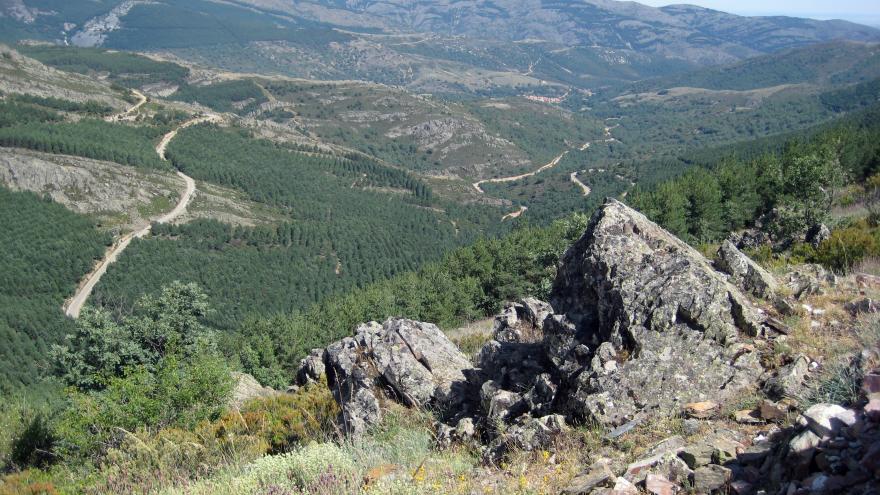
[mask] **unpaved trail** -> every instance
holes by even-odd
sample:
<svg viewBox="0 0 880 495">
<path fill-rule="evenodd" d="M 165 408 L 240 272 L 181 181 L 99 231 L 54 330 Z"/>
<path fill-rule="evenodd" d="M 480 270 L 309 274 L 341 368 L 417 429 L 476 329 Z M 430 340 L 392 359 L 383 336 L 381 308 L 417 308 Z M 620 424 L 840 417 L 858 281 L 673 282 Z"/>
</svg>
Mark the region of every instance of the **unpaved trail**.
<svg viewBox="0 0 880 495">
<path fill-rule="evenodd" d="M 574 183 L 580 187 L 583 193 L 583 196 L 588 196 L 591 192 L 591 188 L 578 179 L 578 172 L 576 171 L 570 174 L 570 181 Z"/>
<path fill-rule="evenodd" d="M 472 184 L 473 186 L 479 193 L 484 194 L 485 192 L 481 187 L 482 184 L 487 183 L 499 183 L 516 181 L 528 177 L 536 175 L 546 170 L 554 167 L 561 161 L 564 156 L 568 154 L 569 150 L 566 150 L 549 162 L 548 163 L 533 171 L 514 176 L 481 180 Z"/>
<path fill-rule="evenodd" d="M 524 206 L 520 206 L 518 211 L 513 212 L 509 213 L 503 216 L 501 219 L 502 222 L 508 219 L 513 219 L 517 218 L 523 214 L 524 212 L 528 210 L 528 207 Z"/>
<path fill-rule="evenodd" d="M 133 239 L 143 237 L 151 231 L 151 222 L 137 227 L 134 231 L 123 236 L 108 249 L 103 259 L 97 264 L 93 270 L 84 277 L 72 298 L 66 302 L 64 309 L 66 315 L 74 319 L 78 318 L 82 308 L 95 287 L 105 273 L 109 265 L 117 261 L 118 257 L 129 245 Z M 184 181 L 185 187 L 184 191 L 175 207 L 165 214 L 152 221 L 158 223 L 167 223 L 174 220 L 186 212 L 187 207 L 196 189 L 195 180 L 178 170 L 177 175 Z M 165 161 L 165 151 L 168 145 L 177 134 L 179 130 L 202 122 L 222 120 L 220 116 L 214 114 L 190 119 L 165 135 L 156 148 L 156 153 Z"/>
<path fill-rule="evenodd" d="M 572 150 L 566 150 L 548 163 L 533 171 L 513 176 L 499 178 L 485 179 L 475 182 L 471 185 L 481 194 L 485 194 L 485 192 L 481 187 L 482 184 L 489 183 L 499 183 L 516 181 L 528 177 L 536 175 L 544 171 L 554 167 Z M 612 130 L 620 126 L 620 123 L 610 127 L 606 125 L 604 128 L 604 142 L 617 141 L 611 134 Z M 587 142 L 577 148 L 580 151 L 587 151 L 591 146 L 593 142 Z M 606 121 L 611 120 L 619 120 L 619 117 L 606 118 Z M 584 186 L 589 191 L 589 187 Z M 590 193 L 588 192 L 585 195 Z"/>
<path fill-rule="evenodd" d="M 125 120 L 133 116 L 143 105 L 147 103 L 148 99 L 146 95 L 135 89 L 132 89 L 132 92 L 138 97 L 139 101 L 134 105 L 125 111 L 108 117 L 105 120 L 109 122 L 116 121 L 120 121 Z"/>
</svg>

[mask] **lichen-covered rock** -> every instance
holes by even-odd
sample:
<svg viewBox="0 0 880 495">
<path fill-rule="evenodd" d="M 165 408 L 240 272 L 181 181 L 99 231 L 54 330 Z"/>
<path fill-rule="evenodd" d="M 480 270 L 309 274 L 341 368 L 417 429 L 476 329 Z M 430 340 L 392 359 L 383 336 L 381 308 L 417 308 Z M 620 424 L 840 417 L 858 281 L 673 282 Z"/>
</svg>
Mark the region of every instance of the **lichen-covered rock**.
<svg viewBox="0 0 880 495">
<path fill-rule="evenodd" d="M 763 389 L 766 394 L 772 398 L 777 399 L 789 398 L 798 396 L 804 389 L 805 385 L 805 380 L 809 370 L 809 361 L 805 356 L 799 355 L 790 363 L 778 369 L 774 375 L 765 382 Z"/>
<path fill-rule="evenodd" d="M 393 318 L 380 325 L 375 321 L 358 327 L 354 336 L 346 338 L 328 346 L 324 354 L 328 385 L 342 408 L 342 419 L 347 432 L 358 434 L 381 419 L 381 401 L 387 399 L 397 400 L 409 406 L 435 405 L 441 408 L 450 407 L 464 398 L 460 389 L 466 382 L 464 372 L 472 367 L 466 356 L 433 324 Z"/>
<path fill-rule="evenodd" d="M 300 361 L 299 368 L 295 376 L 295 384 L 303 386 L 309 383 L 318 382 L 325 374 L 325 367 L 323 359 L 324 350 L 319 348 L 311 351 L 309 355 L 304 358 Z"/>
<path fill-rule="evenodd" d="M 486 460 L 493 461 L 498 461 L 509 451 L 514 448 L 527 451 L 533 451 L 546 448 L 560 435 L 570 430 L 563 416 L 557 414 L 537 418 L 526 416 L 520 416 L 517 421 L 491 443 L 485 453 Z"/>
<path fill-rule="evenodd" d="M 778 284 L 773 276 L 740 251 L 730 241 L 724 241 L 719 249 L 715 261 L 715 266 L 720 270 L 729 275 L 732 282 L 745 291 L 761 298 L 769 298 L 774 295 L 778 288 Z"/>
<path fill-rule="evenodd" d="M 552 306 L 557 314 L 545 320 L 545 343 L 550 359 L 563 377 L 571 380 L 566 384 L 569 394 L 568 413 L 588 417 L 606 424 L 621 424 L 642 410 L 670 413 L 679 410 L 684 403 L 708 399 L 722 399 L 751 385 L 761 372 L 760 365 L 746 353 L 735 353 L 733 344 L 758 332 L 762 319 L 743 294 L 710 266 L 702 255 L 634 210 L 615 200 L 608 200 L 593 216 L 586 233 L 564 254 L 552 292 Z M 611 343 L 612 355 L 625 357 L 602 373 L 581 371 L 604 343 Z"/>
</svg>

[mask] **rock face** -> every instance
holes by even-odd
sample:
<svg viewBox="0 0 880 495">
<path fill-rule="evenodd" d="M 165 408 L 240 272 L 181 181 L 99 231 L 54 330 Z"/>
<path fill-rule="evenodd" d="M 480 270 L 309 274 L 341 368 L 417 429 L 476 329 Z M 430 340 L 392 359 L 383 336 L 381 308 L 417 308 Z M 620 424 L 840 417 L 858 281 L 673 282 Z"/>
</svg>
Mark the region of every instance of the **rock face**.
<svg viewBox="0 0 880 495">
<path fill-rule="evenodd" d="M 778 288 L 777 283 L 773 276 L 741 252 L 729 241 L 725 241 L 719 249 L 714 265 L 720 270 L 730 275 L 730 281 L 742 289 L 758 297 L 769 298 L 775 294 Z"/>
<path fill-rule="evenodd" d="M 414 407 L 433 405 L 443 408 L 452 406 L 464 399 L 462 391 L 465 383 L 464 371 L 473 367 L 468 359 L 435 325 L 404 319 L 389 319 L 383 325 L 373 322 L 359 326 L 354 336 L 346 338 L 329 346 L 323 354 L 329 387 L 342 408 L 343 422 L 347 432 L 357 435 L 381 419 L 381 405 L 383 400 L 395 400 Z"/>
<path fill-rule="evenodd" d="M 686 403 L 710 398 L 717 400 L 748 387 L 761 372 L 756 354 L 742 351 L 737 342 L 758 332 L 762 320 L 743 294 L 710 266 L 705 257 L 637 212 L 615 200 L 608 200 L 592 219 L 586 233 L 565 253 L 554 285 L 551 303 L 556 314 L 544 321 L 544 345 L 567 394 L 565 408 L 570 415 L 588 418 L 607 424 L 621 424 L 642 411 L 671 411 Z"/>
</svg>

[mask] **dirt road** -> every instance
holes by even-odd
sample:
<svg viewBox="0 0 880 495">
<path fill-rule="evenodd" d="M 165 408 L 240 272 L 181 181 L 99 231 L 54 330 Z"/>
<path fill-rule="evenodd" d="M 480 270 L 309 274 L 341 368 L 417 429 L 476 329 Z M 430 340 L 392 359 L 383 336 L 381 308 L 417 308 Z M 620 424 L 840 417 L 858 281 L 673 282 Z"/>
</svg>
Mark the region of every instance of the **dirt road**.
<svg viewBox="0 0 880 495">
<path fill-rule="evenodd" d="M 104 257 L 89 274 L 84 277 L 72 298 L 67 301 L 64 308 L 66 315 L 72 318 L 78 318 L 82 308 L 95 287 L 105 273 L 109 265 L 115 262 L 121 253 L 126 249 L 133 239 L 143 237 L 149 233 L 151 228 L 151 222 L 137 227 L 134 231 L 123 236 L 108 249 Z M 184 181 L 185 189 L 178 202 L 172 210 L 152 221 L 158 223 L 169 223 L 184 214 L 196 189 L 195 180 L 179 171 L 176 174 Z M 177 134 L 179 130 L 202 122 L 215 121 L 222 119 L 217 114 L 191 119 L 165 135 L 156 148 L 156 153 L 165 161 L 165 151 L 168 145 Z"/>
<path fill-rule="evenodd" d="M 581 188 L 583 192 L 583 196 L 588 196 L 591 192 L 591 188 L 585 184 L 577 178 L 578 172 L 577 171 L 570 173 L 570 181 L 577 185 Z"/>
<path fill-rule="evenodd" d="M 518 211 L 513 212 L 509 213 L 503 216 L 501 220 L 502 222 L 508 219 L 513 219 L 517 218 L 523 214 L 524 212 L 528 210 L 528 207 L 524 206 L 520 206 Z"/>
<path fill-rule="evenodd" d="M 531 172 L 526 173 L 514 176 L 500 178 L 486 179 L 473 183 L 473 187 L 480 193 L 484 195 L 485 191 L 480 186 L 485 183 L 499 183 L 516 181 L 528 177 L 536 175 L 548 169 L 555 167 L 570 150 L 566 150 L 549 162 L 541 167 Z"/>
<path fill-rule="evenodd" d="M 124 112 L 107 117 L 105 120 L 109 122 L 126 120 L 133 117 L 142 106 L 147 103 L 148 99 L 146 95 L 135 89 L 132 89 L 132 93 L 133 93 L 138 97 L 139 101 L 134 105 L 125 111 Z"/>
</svg>

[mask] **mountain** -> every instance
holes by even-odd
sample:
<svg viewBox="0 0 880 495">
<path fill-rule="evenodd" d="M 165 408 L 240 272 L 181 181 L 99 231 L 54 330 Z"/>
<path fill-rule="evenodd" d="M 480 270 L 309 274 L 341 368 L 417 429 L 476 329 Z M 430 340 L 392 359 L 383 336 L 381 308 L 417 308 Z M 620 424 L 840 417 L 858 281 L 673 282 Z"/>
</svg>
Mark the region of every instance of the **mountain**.
<svg viewBox="0 0 880 495">
<path fill-rule="evenodd" d="M 353 1 L 325 0 L 298 2 L 271 0 L 239 0 L 239 3 L 265 9 L 277 9 L 287 13 L 331 24 L 367 29 L 374 28 L 399 32 L 421 32 L 483 38 L 490 32 L 492 38 L 518 42 L 539 40 L 572 46 L 589 45 L 657 54 L 703 64 L 727 62 L 777 50 L 837 39 L 867 41 L 880 39 L 880 30 L 844 21 L 821 21 L 788 17 L 744 17 L 690 5 L 677 5 L 655 8 L 636 3 L 607 0 L 576 1 L 502 0 L 464 2 L 456 0 L 359 0 Z"/>
<path fill-rule="evenodd" d="M 654 8 L 631 2 L 558 0 L 554 1 L 366 0 L 233 0 L 218 2 L 203 0 L 0 0 L 0 40 L 34 39 L 81 46 L 102 46 L 111 49 L 170 52 L 187 60 L 240 72 L 276 73 L 312 79 L 360 79 L 401 86 L 420 93 L 465 93 L 520 94 L 525 87 L 534 92 L 565 94 L 558 85 L 588 89 L 616 83 L 673 75 L 709 65 L 734 63 L 753 57 L 835 40 L 866 42 L 880 41 L 879 29 L 842 21 L 821 21 L 784 17 L 744 17 L 687 5 Z"/>
</svg>

